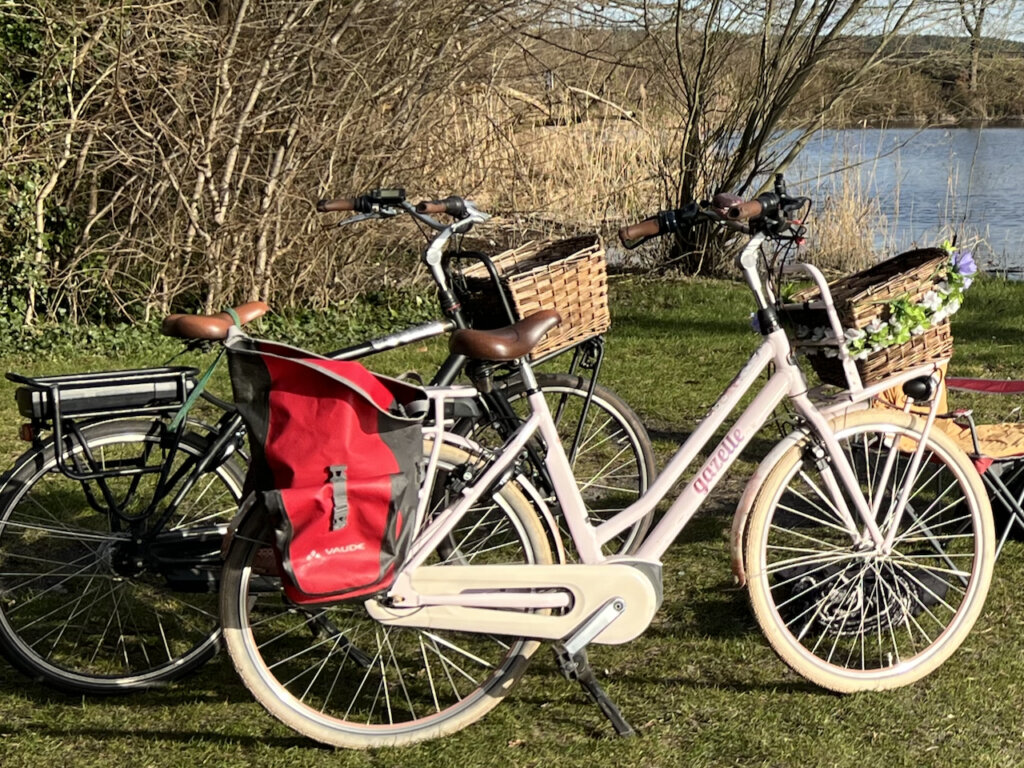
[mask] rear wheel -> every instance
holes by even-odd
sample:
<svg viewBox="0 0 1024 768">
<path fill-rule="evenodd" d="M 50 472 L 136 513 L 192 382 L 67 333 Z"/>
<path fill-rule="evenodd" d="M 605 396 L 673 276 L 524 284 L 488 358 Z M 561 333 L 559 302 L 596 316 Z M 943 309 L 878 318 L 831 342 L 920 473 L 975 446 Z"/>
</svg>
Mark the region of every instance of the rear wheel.
<svg viewBox="0 0 1024 768">
<path fill-rule="evenodd" d="M 528 660 L 540 644 L 528 639 L 447 631 L 383 626 L 368 616 L 361 600 L 301 607 L 288 601 L 281 589 L 270 545 L 272 534 L 265 521 L 251 517 L 234 537 L 225 563 L 221 602 L 226 647 L 243 682 L 270 713 L 295 730 L 317 741 L 340 747 L 361 748 L 404 745 L 454 732 L 476 721 L 501 701 L 525 670 Z M 546 534 L 532 506 L 514 485 L 507 484 L 465 515 L 427 564 L 551 563 L 553 559 Z M 460 448 L 442 446 L 440 469 L 455 484 L 479 462 Z"/>
<path fill-rule="evenodd" d="M 852 533 L 838 511 L 820 470 L 828 465 L 809 440 L 790 449 L 770 471 L 753 507 L 746 546 L 750 597 L 756 618 L 774 649 L 795 671 L 821 686 L 842 692 L 893 688 L 915 682 L 941 665 L 964 640 L 981 611 L 991 579 L 995 539 L 989 504 L 982 482 L 967 456 L 940 430 L 932 430 L 925 442 L 923 459 L 914 473 L 910 462 L 921 441 L 922 420 L 909 414 L 868 412 L 854 414 L 834 423 L 837 438 L 854 471 L 868 504 L 877 510 L 876 521 L 883 536 L 893 535 L 891 552 L 873 546 L 858 520 Z M 899 508 L 905 488 L 906 506 Z"/>
<path fill-rule="evenodd" d="M 231 459 L 196 480 L 159 534 L 142 545 L 132 531 L 142 533 L 167 507 L 158 503 L 155 514 L 143 516 L 153 499 L 158 469 L 170 460 L 172 476 L 180 471 L 182 481 L 206 448 L 205 438 L 187 433 L 171 455 L 160 422 L 122 421 L 96 424 L 82 429 L 83 439 L 98 468 L 131 471 L 146 469 L 150 472 L 109 478 L 102 482 L 72 480 L 59 471 L 51 442 L 24 454 L 4 480 L 0 494 L 0 650 L 15 667 L 35 679 L 68 692 L 100 694 L 139 690 L 180 678 L 200 666 L 215 653 L 219 638 L 215 595 L 221 537 L 238 505 L 244 470 Z M 81 443 L 68 449 L 77 468 L 85 469 Z M 181 485 L 180 479 L 164 497 L 165 504 Z M 134 529 L 127 520 L 134 516 L 139 523 Z"/>
</svg>

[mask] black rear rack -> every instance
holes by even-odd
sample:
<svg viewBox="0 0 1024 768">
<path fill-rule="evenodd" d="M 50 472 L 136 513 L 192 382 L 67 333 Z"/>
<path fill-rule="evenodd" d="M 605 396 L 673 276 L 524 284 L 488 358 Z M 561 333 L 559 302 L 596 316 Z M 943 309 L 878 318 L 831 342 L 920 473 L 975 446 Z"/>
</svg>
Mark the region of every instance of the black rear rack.
<svg viewBox="0 0 1024 768">
<path fill-rule="evenodd" d="M 195 385 L 199 370 L 189 367 L 162 367 L 158 368 L 60 375 L 33 378 L 11 373 L 6 374 L 9 380 L 24 385 L 16 390 L 15 395 L 20 415 L 32 419 L 34 427 L 48 428 L 64 419 L 110 417 L 163 413 L 180 409 Z"/>
<path fill-rule="evenodd" d="M 105 463 L 93 456 L 83 436 L 81 423 L 137 416 L 169 415 L 180 410 L 196 385 L 197 369 L 189 367 L 162 367 L 157 368 L 60 375 L 34 378 L 12 373 L 6 374 L 9 380 L 24 385 L 16 390 L 15 395 L 20 414 L 31 419 L 33 440 L 37 440 L 40 431 L 53 429 L 52 445 L 58 470 L 71 479 L 85 482 L 111 477 L 139 476 L 159 472 L 161 482 L 166 481 L 167 467 L 162 465 L 147 467 L 144 460 L 137 459 Z M 175 444 L 180 435 L 179 429 L 172 438 Z M 116 506 L 112 498 L 107 500 L 112 509 Z"/>
</svg>

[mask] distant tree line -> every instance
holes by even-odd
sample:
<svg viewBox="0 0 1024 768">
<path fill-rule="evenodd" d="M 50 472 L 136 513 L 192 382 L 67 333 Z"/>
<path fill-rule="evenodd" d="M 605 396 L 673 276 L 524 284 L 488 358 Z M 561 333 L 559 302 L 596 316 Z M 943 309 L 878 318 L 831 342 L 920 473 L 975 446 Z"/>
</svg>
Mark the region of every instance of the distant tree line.
<svg viewBox="0 0 1024 768">
<path fill-rule="evenodd" d="M 655 150 L 612 172 L 581 219 L 610 226 L 660 205 L 675 205 L 720 189 L 755 192 L 770 172 L 791 162 L 811 131 L 822 125 L 909 119 L 920 121 L 1024 116 L 1020 46 L 990 47 L 985 37 L 930 40 L 904 34 L 925 25 L 936 4 L 906 0 L 884 6 L 857 0 L 757 4 L 722 0 L 623 2 L 601 5 L 532 0 L 420 0 L 0 0 L 0 324 L 51 319 L 145 318 L 175 308 L 208 310 L 259 297 L 281 306 L 324 306 L 409 275 L 407 255 L 421 243 L 411 225 L 375 226 L 341 237 L 313 212 L 317 197 L 358 192 L 378 184 L 404 184 L 418 194 L 475 194 L 508 218 L 541 217 L 553 196 L 570 202 L 581 190 L 555 183 L 543 158 L 524 153 L 522 135 L 556 126 L 600 124 L 603 135 L 656 137 Z M 715 267 L 716 243 L 683 239 L 664 255 L 690 271 Z"/>
</svg>

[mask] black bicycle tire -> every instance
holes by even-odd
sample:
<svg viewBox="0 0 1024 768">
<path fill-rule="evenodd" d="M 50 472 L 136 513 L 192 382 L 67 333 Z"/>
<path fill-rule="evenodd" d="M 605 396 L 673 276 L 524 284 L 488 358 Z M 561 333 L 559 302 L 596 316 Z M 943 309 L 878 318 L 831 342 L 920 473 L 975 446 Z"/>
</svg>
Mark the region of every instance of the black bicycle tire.
<svg viewBox="0 0 1024 768">
<path fill-rule="evenodd" d="M 212 630 L 184 654 L 145 670 L 137 670 L 127 674 L 91 674 L 48 661 L 33 651 L 30 643 L 11 622 L 8 613 L 12 606 L 10 595 L 5 592 L 5 600 L 0 601 L 0 652 L 14 667 L 34 680 L 66 693 L 100 695 L 136 692 L 177 680 L 197 670 L 217 652 L 220 640 L 219 622 L 215 621 Z M 9 520 L 19 505 L 44 477 L 57 476 L 52 438 L 22 454 L 0 484 L 0 546 L 2 548 L 6 526 L 18 527 Z M 151 420 L 117 420 L 97 423 L 84 427 L 82 433 L 87 443 L 94 446 L 159 440 L 160 422 Z M 236 501 L 244 483 L 244 472 L 235 459 L 230 457 L 214 470 Z M 209 441 L 207 437 L 187 432 L 182 439 L 183 448 L 192 455 L 200 455 Z M 7 559 L 10 554 L 4 550 L 0 557 Z"/>
</svg>

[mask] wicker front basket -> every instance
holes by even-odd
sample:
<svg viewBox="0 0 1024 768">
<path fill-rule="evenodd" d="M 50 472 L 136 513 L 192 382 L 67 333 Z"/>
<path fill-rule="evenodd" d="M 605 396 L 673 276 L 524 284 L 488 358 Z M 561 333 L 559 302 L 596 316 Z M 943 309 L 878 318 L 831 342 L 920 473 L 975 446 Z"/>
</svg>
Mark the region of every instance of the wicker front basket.
<svg viewBox="0 0 1024 768">
<path fill-rule="evenodd" d="M 535 241 L 496 256 L 493 260 L 518 320 L 542 309 L 556 309 L 562 316 L 562 324 L 548 334 L 530 357 L 537 359 L 607 331 L 611 324 L 608 306 L 605 252 L 598 237 L 592 235 L 557 241 Z M 493 328 L 507 325 L 509 321 L 484 265 L 476 264 L 463 271 L 462 304 L 474 328 Z"/>
<path fill-rule="evenodd" d="M 916 303 L 945 278 L 943 266 L 949 259 L 948 253 L 938 247 L 909 251 L 836 281 L 829 286 L 842 329 L 863 329 L 874 320 L 887 321 L 889 317 L 889 302 L 904 298 Z M 912 367 L 948 359 L 953 352 L 953 339 L 948 318 L 902 344 L 884 348 L 855 363 L 865 386 Z M 783 315 L 790 325 L 807 328 L 830 327 L 825 309 L 808 307 L 810 303 L 821 300 L 817 287 L 797 293 L 783 308 Z M 808 352 L 808 359 L 822 382 L 846 388 L 848 386 L 841 359 L 825 355 L 821 348 L 802 346 L 799 336 L 794 342 L 798 351 Z"/>
</svg>

